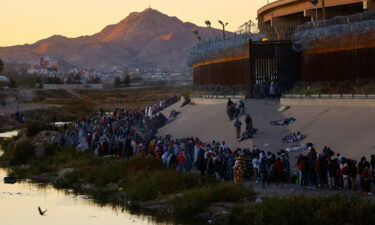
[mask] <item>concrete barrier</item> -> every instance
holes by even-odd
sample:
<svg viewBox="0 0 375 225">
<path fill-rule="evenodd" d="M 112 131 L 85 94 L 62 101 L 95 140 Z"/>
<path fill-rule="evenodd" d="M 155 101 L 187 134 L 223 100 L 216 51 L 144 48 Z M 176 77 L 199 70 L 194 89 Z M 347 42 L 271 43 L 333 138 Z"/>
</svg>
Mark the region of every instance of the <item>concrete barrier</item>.
<svg viewBox="0 0 375 225">
<path fill-rule="evenodd" d="M 103 84 L 44 84 L 43 87 L 44 90 L 59 89 L 103 89 Z"/>
<path fill-rule="evenodd" d="M 347 107 L 375 107 L 375 99 L 363 98 L 364 99 L 356 98 L 342 98 L 338 99 L 338 98 L 333 99 L 313 98 L 281 98 L 280 100 L 280 104 L 283 105 L 287 105 L 291 106 L 295 105 L 304 106 L 326 106 Z"/>
<path fill-rule="evenodd" d="M 204 104 L 208 105 L 219 104 L 227 103 L 228 100 L 226 99 L 219 99 L 203 98 L 191 98 L 191 102 L 197 104 Z"/>
</svg>

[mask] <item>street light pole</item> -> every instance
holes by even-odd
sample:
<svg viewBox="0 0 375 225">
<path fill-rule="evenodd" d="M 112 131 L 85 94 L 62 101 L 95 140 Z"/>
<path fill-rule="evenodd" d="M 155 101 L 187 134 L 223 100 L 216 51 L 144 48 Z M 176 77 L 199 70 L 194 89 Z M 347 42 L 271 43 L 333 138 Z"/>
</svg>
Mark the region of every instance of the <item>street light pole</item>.
<svg viewBox="0 0 375 225">
<path fill-rule="evenodd" d="M 228 24 L 228 22 L 224 23 L 223 21 L 219 20 L 218 22 L 222 25 L 223 29 L 223 38 L 225 41 L 225 26 L 229 25 Z"/>
</svg>

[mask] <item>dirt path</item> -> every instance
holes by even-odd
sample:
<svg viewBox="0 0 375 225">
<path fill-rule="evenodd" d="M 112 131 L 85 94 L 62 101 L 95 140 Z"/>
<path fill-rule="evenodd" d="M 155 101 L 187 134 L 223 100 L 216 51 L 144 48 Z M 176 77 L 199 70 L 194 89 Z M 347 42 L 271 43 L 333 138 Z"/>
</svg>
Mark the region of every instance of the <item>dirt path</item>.
<svg viewBox="0 0 375 225">
<path fill-rule="evenodd" d="M 0 114 L 1 116 L 14 114 L 18 111 L 22 112 L 23 111 L 27 111 L 41 109 L 46 109 L 52 107 L 59 107 L 59 105 L 54 105 L 50 104 L 46 105 L 47 104 L 29 103 L 21 103 L 19 104 L 13 103 L 5 106 L 0 106 Z"/>
</svg>

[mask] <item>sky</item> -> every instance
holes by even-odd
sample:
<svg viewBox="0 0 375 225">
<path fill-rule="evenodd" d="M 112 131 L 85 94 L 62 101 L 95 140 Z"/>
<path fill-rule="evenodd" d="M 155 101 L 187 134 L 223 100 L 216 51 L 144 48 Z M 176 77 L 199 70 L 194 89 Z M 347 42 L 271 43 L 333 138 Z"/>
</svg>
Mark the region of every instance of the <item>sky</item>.
<svg viewBox="0 0 375 225">
<path fill-rule="evenodd" d="M 57 34 L 69 37 L 76 37 L 84 35 L 91 35 L 98 32 L 108 25 L 117 23 L 133 12 L 138 12 L 142 11 L 150 6 L 155 9 L 170 16 L 175 16 L 185 22 L 191 22 L 201 26 L 205 26 L 203 21 L 210 20 L 213 27 L 221 28 L 217 22 L 219 19 L 228 22 L 227 30 L 234 31 L 241 25 L 251 19 L 255 22 L 256 14 L 257 9 L 266 4 L 268 0 L 157 0 L 0 0 L 0 47 L 22 44 L 30 44 L 53 35 Z"/>
</svg>

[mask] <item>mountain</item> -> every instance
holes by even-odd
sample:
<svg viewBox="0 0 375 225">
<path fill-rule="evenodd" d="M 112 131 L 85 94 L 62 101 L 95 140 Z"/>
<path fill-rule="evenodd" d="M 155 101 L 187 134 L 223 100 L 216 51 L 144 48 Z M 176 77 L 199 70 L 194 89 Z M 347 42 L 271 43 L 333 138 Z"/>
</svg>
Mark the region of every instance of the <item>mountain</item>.
<svg viewBox="0 0 375 225">
<path fill-rule="evenodd" d="M 69 38 L 59 35 L 55 35 L 32 44 L 21 45 L 6 47 L 0 47 L 0 58 L 7 62 L 16 63 L 38 63 L 41 56 L 54 56 L 79 67 L 84 68 L 92 68 L 103 71 L 109 71 L 116 67 L 119 69 L 126 67 L 147 69 L 156 67 L 156 66 L 169 69 L 184 69 L 186 66 L 186 56 L 189 49 L 197 42 L 197 37 L 191 32 L 196 29 L 199 30 L 200 34 L 203 38 L 213 37 L 221 34 L 220 30 L 198 26 L 188 22 L 183 22 L 177 18 L 168 16 L 156 10 L 148 8 L 142 12 L 132 13 L 117 24 L 107 26 L 101 31 L 91 36 L 83 36 L 75 38 Z"/>
</svg>

